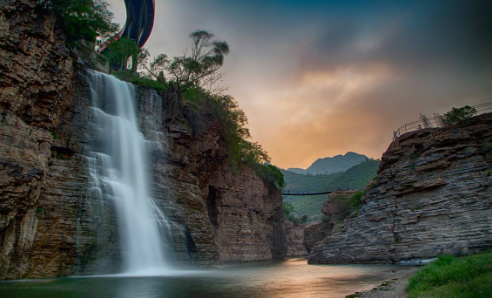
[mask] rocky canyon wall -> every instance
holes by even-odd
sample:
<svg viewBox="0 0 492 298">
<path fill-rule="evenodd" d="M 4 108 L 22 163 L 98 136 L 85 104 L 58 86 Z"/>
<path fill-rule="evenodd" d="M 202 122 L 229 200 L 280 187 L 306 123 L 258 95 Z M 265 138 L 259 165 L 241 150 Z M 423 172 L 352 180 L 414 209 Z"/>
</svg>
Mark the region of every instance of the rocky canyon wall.
<svg viewBox="0 0 492 298">
<path fill-rule="evenodd" d="M 0 260 L 0 279 L 43 278 L 80 274 L 111 273 L 120 270 L 122 252 L 119 244 L 117 222 L 112 202 L 110 198 L 97 199 L 93 193 L 88 165 L 87 148 L 99 144 L 91 125 L 90 90 L 87 75 L 78 62 L 78 57 L 64 46 L 63 34 L 56 29 L 54 16 L 39 12 L 32 1 L 14 1 L 0 0 Z M 279 192 L 260 179 L 252 169 L 243 166 L 234 172 L 228 164 L 227 146 L 219 123 L 207 119 L 204 133 L 196 135 L 181 111 L 169 118 L 170 101 L 153 90 L 137 88 L 136 106 L 142 132 L 148 141 L 153 180 L 152 190 L 156 205 L 171 222 L 168 233 L 163 236 L 170 261 L 193 266 L 216 266 L 224 262 L 269 260 L 273 258 L 282 259 L 286 254 L 285 233 L 283 228 L 282 203 Z"/>
<path fill-rule="evenodd" d="M 69 95 L 74 80 L 74 68 L 60 32 L 55 29 L 55 20 L 53 16 L 39 13 L 32 1 L 11 1 L 1 0 L 0 5 L 0 160 L 0 278 L 13 277 L 21 277 L 31 261 L 30 255 L 36 236 L 36 232 L 40 227 L 38 219 L 42 210 L 39 206 L 39 200 L 43 193 L 48 179 L 48 174 L 52 159 L 52 151 L 55 146 L 54 133 L 61 121 L 61 113 L 69 108 L 69 101 L 65 100 Z"/>
<path fill-rule="evenodd" d="M 309 260 L 310 264 L 337 263 L 395 263 L 432 258 L 440 254 L 467 255 L 492 248 L 492 114 L 486 114 L 473 118 L 467 127 L 452 127 L 437 129 L 426 129 L 406 134 L 391 144 L 383 156 L 378 173 L 378 181 L 367 188 L 363 199 L 363 205 L 357 216 L 347 218 L 336 231 L 314 246 Z"/>
<path fill-rule="evenodd" d="M 297 225 L 288 220 L 284 220 L 284 229 L 286 234 L 287 252 L 287 257 L 306 257 L 308 254 L 304 243 L 305 241 L 305 225 L 301 224 Z"/>
</svg>

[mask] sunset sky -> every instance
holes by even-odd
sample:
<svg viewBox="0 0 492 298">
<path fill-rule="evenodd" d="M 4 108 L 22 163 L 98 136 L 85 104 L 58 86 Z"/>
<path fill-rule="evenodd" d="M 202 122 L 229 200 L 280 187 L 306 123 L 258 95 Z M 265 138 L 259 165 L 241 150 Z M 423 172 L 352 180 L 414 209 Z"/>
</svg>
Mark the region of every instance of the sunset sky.
<svg viewBox="0 0 492 298">
<path fill-rule="evenodd" d="M 221 71 L 226 74 L 222 84 L 238 102 L 249 118 L 249 127 L 254 141 L 260 142 L 272 158 L 272 163 L 282 168 L 295 167 L 307 168 L 315 159 L 353 151 L 379 159 L 392 140 L 393 131 L 403 124 L 417 120 L 420 112 L 431 116 L 435 112 L 444 113 L 454 106 L 473 105 L 492 101 L 492 25 L 491 8 L 488 0 L 363 1 L 251 0 L 247 1 L 215 0 L 156 0 L 156 19 L 153 33 L 146 47 L 154 54 L 164 53 L 171 57 L 181 55 L 190 44 L 189 33 L 198 29 L 208 30 L 229 43 L 231 50 Z M 106 0 L 112 5 L 117 21 L 123 23 L 125 19 L 124 0 Z"/>
</svg>

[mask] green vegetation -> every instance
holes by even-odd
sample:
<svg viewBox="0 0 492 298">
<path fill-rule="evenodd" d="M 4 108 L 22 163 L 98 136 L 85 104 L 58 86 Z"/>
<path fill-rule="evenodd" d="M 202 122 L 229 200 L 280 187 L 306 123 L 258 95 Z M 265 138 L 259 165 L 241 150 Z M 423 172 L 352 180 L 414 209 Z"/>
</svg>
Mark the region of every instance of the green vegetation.
<svg viewBox="0 0 492 298">
<path fill-rule="evenodd" d="M 138 54 L 138 64 L 141 71 L 138 75 L 131 71 L 122 71 L 114 74 L 119 78 L 136 84 L 155 89 L 167 91 L 165 96 L 171 101 L 171 105 L 180 110 L 187 120 L 195 136 L 200 135 L 204 130 L 210 118 L 220 123 L 228 149 L 228 157 L 233 170 L 237 171 L 241 165 L 246 165 L 254 169 L 258 175 L 277 189 L 282 189 L 285 185 L 284 177 L 279 169 L 269 164 L 270 158 L 259 144 L 248 140 L 251 138 L 249 131 L 246 127 L 247 118 L 232 96 L 222 94 L 214 89 L 213 84 L 223 76 L 216 73 L 223 63 L 225 55 L 229 54 L 229 45 L 223 41 L 213 40 L 214 34 L 201 30 L 190 33 L 192 44 L 190 54 L 174 58 L 170 61 L 165 54 L 158 55 L 149 63 L 149 52 L 145 49 Z M 135 56 L 135 51 L 125 43 L 112 49 L 115 63 L 121 63 L 130 56 Z M 168 115 L 168 121 L 175 121 L 175 115 L 181 113 L 174 113 L 174 115 Z M 209 86 L 206 90 L 203 86 Z"/>
<path fill-rule="evenodd" d="M 492 252 L 489 252 L 466 257 L 458 258 L 447 255 L 440 256 L 437 261 L 427 265 L 412 276 L 406 289 L 410 298 L 415 297 L 447 297 L 451 298 L 482 297 L 492 297 Z"/>
<path fill-rule="evenodd" d="M 37 207 L 36 210 L 37 213 L 43 213 L 43 209 L 39 207 Z"/>
<path fill-rule="evenodd" d="M 285 177 L 286 185 L 286 189 L 293 191 L 299 190 L 316 192 L 319 191 L 331 191 L 339 188 L 348 189 L 363 189 L 367 183 L 371 181 L 376 175 L 380 160 L 368 159 L 367 160 L 351 168 L 344 172 L 326 175 L 312 175 L 308 174 L 306 175 L 293 173 L 288 171 L 282 171 Z"/>
<path fill-rule="evenodd" d="M 111 74 L 121 80 L 137 85 L 148 88 L 154 89 L 159 91 L 163 91 L 167 90 L 167 86 L 166 85 L 147 77 L 141 76 L 138 75 L 129 70 L 124 70 L 126 71 L 118 72 L 112 72 Z"/>
<path fill-rule="evenodd" d="M 292 204 L 293 208 L 298 214 L 303 216 L 307 216 L 309 222 L 316 221 L 322 221 L 325 216 L 321 213 L 321 209 L 323 205 L 324 201 L 328 200 L 328 195 L 320 195 L 316 196 L 310 196 L 302 197 L 292 196 L 288 196 L 284 198 L 284 202 Z M 340 212 L 342 216 L 338 221 L 343 221 L 347 216 L 356 210 L 359 210 L 362 205 L 361 199 L 364 192 L 362 191 L 358 191 L 353 195 L 349 197 L 343 196 L 338 196 L 334 197 L 336 207 Z"/>
<path fill-rule="evenodd" d="M 196 135 L 203 131 L 207 118 L 211 116 L 221 124 L 228 148 L 230 162 L 234 170 L 238 169 L 240 165 L 245 164 L 255 169 L 259 176 L 268 182 L 275 188 L 282 189 L 285 184 L 283 175 L 279 169 L 269 164 L 270 159 L 268 155 L 258 143 L 250 142 L 249 130 L 245 127 L 247 123 L 247 118 L 234 99 L 230 96 L 215 92 L 213 85 L 223 77 L 217 72 L 223 64 L 225 56 L 229 54 L 230 50 L 228 45 L 225 41 L 215 40 L 212 33 L 202 30 L 197 30 L 188 35 L 192 40 L 191 52 L 185 51 L 184 55 L 169 60 L 165 54 L 157 55 L 150 63 L 148 50 L 139 50 L 135 42 L 127 38 L 122 38 L 108 45 L 101 59 L 109 61 L 113 74 L 120 79 L 134 84 L 166 92 L 165 96 L 173 101 L 174 108 L 182 112 Z M 103 0 L 38 0 L 38 5 L 55 13 L 60 26 L 66 34 L 69 42 L 77 42 L 84 41 L 94 42 L 97 36 L 104 38 L 111 36 L 117 31 L 117 26 L 112 21 L 113 15 L 108 9 L 108 4 Z M 127 66 L 130 56 L 132 60 L 132 69 L 128 71 Z M 176 117 L 168 115 L 169 121 L 174 121 Z M 142 71 L 137 74 L 137 68 Z M 52 134 L 55 139 L 57 134 Z"/>
<path fill-rule="evenodd" d="M 136 42 L 128 38 L 124 37 L 109 44 L 103 52 L 103 55 L 107 60 L 110 64 L 111 69 L 120 71 L 121 72 L 127 69 L 127 62 L 130 57 L 133 57 L 135 60 L 140 51 Z M 132 68 L 136 67 L 136 65 L 132 63 Z M 135 72 L 135 68 L 132 72 L 136 76 Z"/>
<path fill-rule="evenodd" d="M 56 133 L 52 131 L 50 131 L 50 133 L 54 139 L 58 139 L 59 137 L 60 136 Z"/>
<path fill-rule="evenodd" d="M 284 175 L 286 184 L 286 189 L 293 191 L 300 190 L 314 192 L 329 191 L 333 191 L 339 188 L 361 190 L 371 181 L 377 176 L 376 173 L 380 162 L 379 160 L 367 159 L 367 160 L 351 168 L 344 172 L 326 175 L 309 175 L 298 174 L 287 171 L 281 171 Z M 284 201 L 292 204 L 297 212 L 301 215 L 306 215 L 309 222 L 314 221 L 320 221 L 322 217 L 321 208 L 324 201 L 328 199 L 328 195 L 320 195 L 318 196 L 285 196 Z"/>
<path fill-rule="evenodd" d="M 245 127 L 247 123 L 247 117 L 238 105 L 234 98 L 228 95 L 220 95 L 211 93 L 199 87 L 189 88 L 183 95 L 187 109 L 185 115 L 196 134 L 200 134 L 202 124 L 207 117 L 211 117 L 221 125 L 224 137 L 227 145 L 229 161 L 234 171 L 237 171 L 241 165 L 246 165 L 254 169 L 262 179 L 268 182 L 274 187 L 281 190 L 285 185 L 284 177 L 281 171 L 274 166 L 269 164 L 270 158 L 259 143 L 249 141 L 250 137 L 249 130 Z"/>
<path fill-rule="evenodd" d="M 113 14 L 109 11 L 107 2 L 103 0 L 37 0 L 37 4 L 43 8 L 52 11 L 56 15 L 58 24 L 65 33 L 67 37 L 67 41 L 72 44 L 83 40 L 91 42 L 95 42 L 96 37 L 99 36 L 103 38 L 107 38 L 115 33 L 118 29 L 118 25 L 112 22 Z"/>
<path fill-rule="evenodd" d="M 148 59 L 150 55 L 148 51 L 143 50 L 139 58 L 139 63 L 142 69 L 153 78 L 163 83 L 170 80 L 178 95 L 181 95 L 192 87 L 198 88 L 199 86 L 212 84 L 217 81 L 217 72 L 224 63 L 225 56 L 229 54 L 230 50 L 227 42 L 213 39 L 214 35 L 212 33 L 202 30 L 197 30 L 188 35 L 192 40 L 191 50 L 188 56 L 187 51 L 183 56 L 179 56 L 169 60 L 166 54 L 160 54 L 155 57 L 153 61 L 149 63 Z M 199 97 L 199 91 L 196 96 Z"/>
<path fill-rule="evenodd" d="M 475 108 L 468 105 L 465 106 L 460 108 L 454 108 L 450 111 L 444 114 L 444 120 L 445 124 L 449 126 L 454 125 L 459 125 L 464 126 L 468 124 L 470 119 L 475 116 L 477 112 Z"/>
<path fill-rule="evenodd" d="M 306 216 L 308 222 L 316 221 L 320 221 L 324 215 L 320 212 L 324 201 L 328 199 L 328 195 L 319 195 L 317 196 L 308 196 L 304 197 L 296 196 L 288 196 L 284 197 L 284 202 L 292 204 L 295 210 L 299 215 Z"/>
<path fill-rule="evenodd" d="M 357 211 L 361 208 L 362 204 L 361 199 L 365 191 L 358 191 L 351 196 L 347 196 L 339 195 L 333 197 L 332 199 L 335 207 L 338 211 L 339 216 L 337 220 L 342 223 L 344 219 L 353 212 Z"/>
<path fill-rule="evenodd" d="M 299 217 L 294 216 L 293 212 L 294 213 L 295 213 L 293 205 L 287 202 L 283 202 L 283 212 L 284 218 L 285 218 L 290 221 L 296 225 L 302 224 L 306 223 L 307 219 L 307 216 L 305 215 L 299 218 Z"/>
<path fill-rule="evenodd" d="M 284 176 L 283 175 L 281 171 L 276 167 L 272 165 L 266 164 L 261 164 L 255 163 L 257 164 L 250 164 L 256 171 L 261 178 L 267 181 L 272 185 L 279 190 L 282 190 L 285 186 Z"/>
</svg>

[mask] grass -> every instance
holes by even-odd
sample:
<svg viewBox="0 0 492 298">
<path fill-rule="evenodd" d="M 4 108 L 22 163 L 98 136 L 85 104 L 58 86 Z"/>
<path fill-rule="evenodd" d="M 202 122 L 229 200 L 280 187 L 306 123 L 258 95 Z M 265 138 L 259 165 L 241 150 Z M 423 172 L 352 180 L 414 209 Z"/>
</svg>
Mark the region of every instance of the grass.
<svg viewBox="0 0 492 298">
<path fill-rule="evenodd" d="M 121 80 L 137 85 L 148 88 L 154 89 L 158 91 L 163 91 L 167 89 L 167 86 L 155 80 L 148 78 L 139 76 L 135 74 L 134 74 L 130 71 L 125 71 L 123 72 L 112 72 L 111 74 Z"/>
<path fill-rule="evenodd" d="M 492 252 L 488 252 L 466 257 L 457 258 L 447 255 L 442 255 L 434 262 L 426 266 L 417 272 L 410 278 L 409 283 L 406 289 L 410 298 L 417 297 L 434 297 L 467 298 L 492 297 Z"/>
</svg>

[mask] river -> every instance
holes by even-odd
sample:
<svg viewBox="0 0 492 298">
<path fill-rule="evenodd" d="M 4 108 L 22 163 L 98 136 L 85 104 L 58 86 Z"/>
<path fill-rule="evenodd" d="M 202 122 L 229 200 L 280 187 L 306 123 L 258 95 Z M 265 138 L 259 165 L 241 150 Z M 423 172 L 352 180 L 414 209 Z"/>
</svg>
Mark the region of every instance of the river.
<svg viewBox="0 0 492 298">
<path fill-rule="evenodd" d="M 412 268 L 389 265 L 308 265 L 306 259 L 289 259 L 281 262 L 267 262 L 232 265 L 226 265 L 219 269 L 185 271 L 172 271 L 164 276 L 141 276 L 137 277 L 120 275 L 89 277 L 78 277 L 38 280 L 8 281 L 0 282 L 0 297 L 4 298 L 17 297 L 28 298 L 49 297 L 53 298 L 64 297 L 78 298 L 83 297 L 120 297 L 124 298 L 191 297 L 205 298 L 212 297 L 216 298 L 257 297 L 289 298 L 320 297 L 328 298 L 335 297 L 344 297 L 357 291 L 372 289 L 376 285 L 385 280 L 393 278 L 397 274 Z"/>
</svg>

